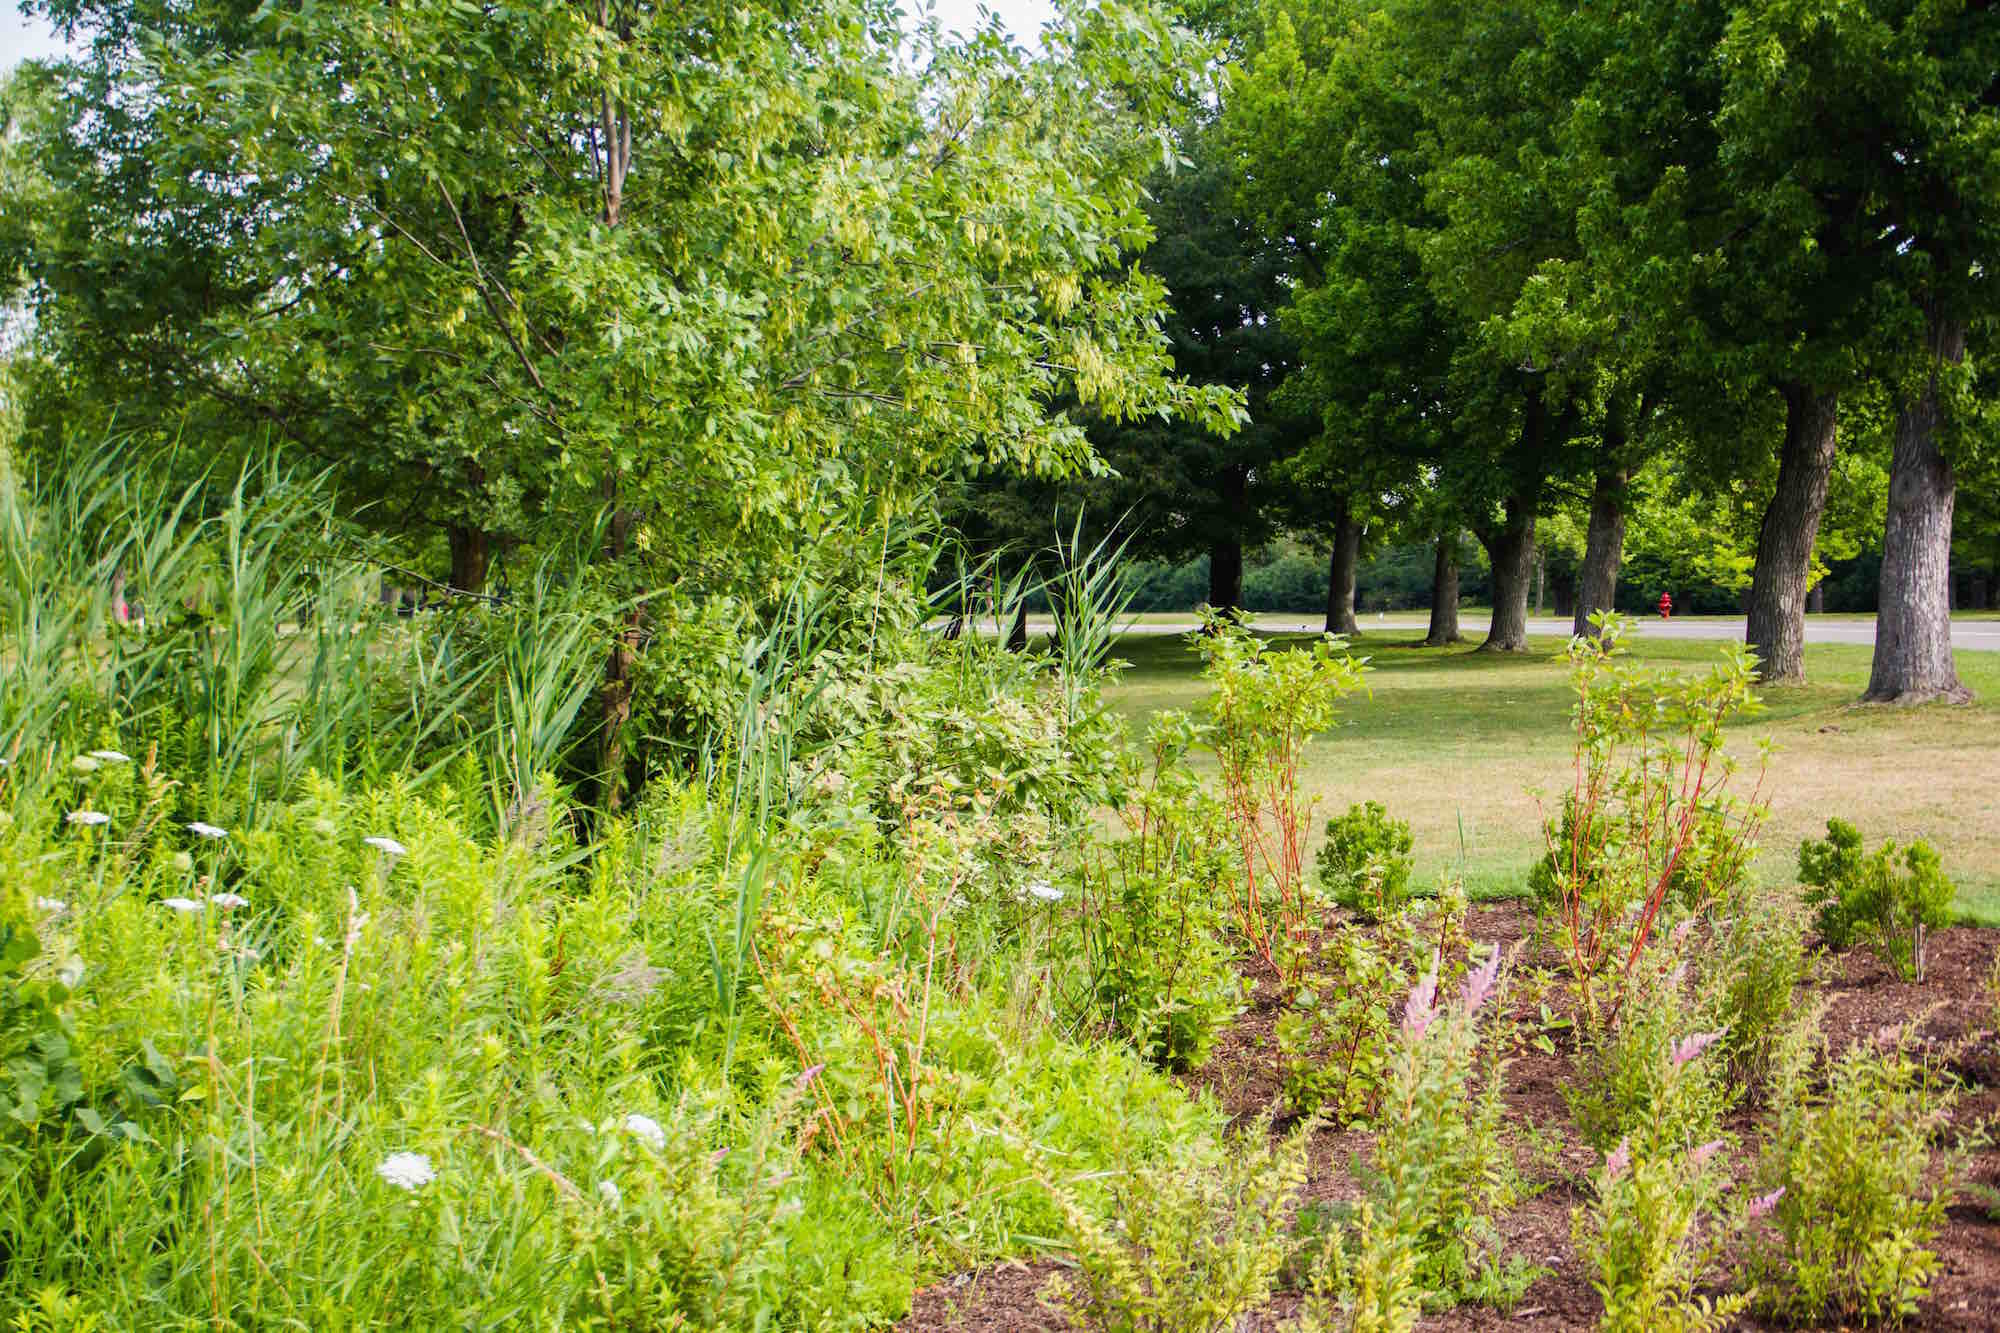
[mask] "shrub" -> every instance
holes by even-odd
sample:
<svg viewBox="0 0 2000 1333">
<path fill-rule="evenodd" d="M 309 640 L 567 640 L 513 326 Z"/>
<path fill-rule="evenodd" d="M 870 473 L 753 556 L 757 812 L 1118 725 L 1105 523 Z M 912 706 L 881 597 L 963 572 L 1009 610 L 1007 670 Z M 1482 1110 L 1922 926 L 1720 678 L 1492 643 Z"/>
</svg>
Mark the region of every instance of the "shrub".
<svg viewBox="0 0 2000 1333">
<path fill-rule="evenodd" d="M 1300 1210 L 1303 1236 L 1292 1285 L 1302 1293 L 1301 1307 L 1289 1333 L 1408 1333 L 1416 1327 L 1423 1308 L 1422 1293 L 1416 1282 L 1417 1258 L 1410 1236 L 1369 1201 L 1353 1205 L 1310 1205 Z"/>
<path fill-rule="evenodd" d="M 1684 971 L 1666 948 L 1650 949 L 1636 972 L 1624 1006 L 1614 1018 L 1585 1019 L 1578 1077 L 1563 1088 L 1572 1113 L 1586 1139 L 1601 1150 L 1629 1137 L 1641 1156 L 1651 1158 L 1685 1150 L 1715 1137 L 1738 1091 L 1720 1045 L 1728 1033 L 1702 1025 L 1711 1019 L 1695 999 Z"/>
<path fill-rule="evenodd" d="M 1621 642 L 1630 622 L 1607 613 L 1597 619 L 1598 635 L 1573 639 L 1569 651 L 1574 707 L 1574 780 L 1563 796 L 1560 817 L 1545 822 L 1546 856 L 1534 879 L 1538 895 L 1554 907 L 1571 972 L 1587 1008 L 1615 1013 L 1631 986 L 1631 975 L 1670 895 L 1690 905 L 1706 905 L 1731 895 L 1749 859 L 1764 807 L 1737 801 L 1728 791 L 1735 769 L 1723 752 L 1725 722 L 1755 706 L 1753 661 L 1741 645 L 1730 645 L 1709 673 L 1687 679 L 1631 667 Z"/>
<path fill-rule="evenodd" d="M 1323 637 L 1307 649 L 1273 650 L 1232 620 L 1211 616 L 1195 638 L 1212 688 L 1208 701 L 1210 724 L 1203 734 L 1220 765 L 1224 802 L 1234 830 L 1242 869 L 1236 902 L 1237 926 L 1249 946 L 1290 982 L 1302 975 L 1318 905 L 1303 874 L 1310 802 L 1300 785 L 1299 770 L 1307 741 L 1334 725 L 1338 701 L 1364 687 L 1365 663 L 1341 652 L 1339 641 Z"/>
<path fill-rule="evenodd" d="M 1944 1219 L 1961 1159 L 1952 1152 L 1937 1171 L 1929 1139 L 1945 1120 L 1953 1096 L 1938 1084 L 1935 1072 L 1912 1057 L 1908 1030 L 1881 1033 L 1875 1047 L 1855 1045 L 1825 1068 L 1823 1086 L 1817 1085 L 1813 1069 L 1826 1048 L 1815 1024 L 1801 1028 L 1781 1049 L 1775 1067 L 1776 1122 L 1757 1166 L 1754 1190 L 1770 1220 L 1754 1231 L 1746 1268 L 1770 1312 L 1795 1319 L 1896 1320 L 1913 1313 L 1939 1263 L 1931 1245 Z"/>
<path fill-rule="evenodd" d="M 1747 1296 L 1734 1295 L 1717 1302 L 1696 1292 L 1718 1259 L 1729 1251 L 1732 1234 L 1714 1215 L 1722 1184 L 1716 1158 L 1722 1146 L 1717 1140 L 1688 1151 L 1645 1155 L 1623 1142 L 1611 1151 L 1595 1174 L 1592 1204 L 1572 1216 L 1576 1244 L 1593 1271 L 1593 1285 L 1605 1304 L 1599 1327 L 1612 1333 L 1706 1333 L 1723 1328 L 1747 1303 Z"/>
<path fill-rule="evenodd" d="M 1234 876 L 1227 821 L 1219 802 L 1204 792 L 1184 760 L 1194 732 L 1185 716 L 1168 712 L 1154 719 L 1149 732 L 1150 765 L 1131 786 L 1121 812 L 1128 834 L 1084 858 L 1080 874 L 1078 1008 L 1100 1029 L 1115 1033 L 1160 1064 L 1185 1070 L 1203 1064 L 1222 1026 L 1241 1011 L 1244 987 L 1225 937 L 1226 913 Z"/>
<path fill-rule="evenodd" d="M 1905 979 L 1924 980 L 1926 931 L 1948 925 L 1955 888 L 1942 872 L 1938 854 L 1927 842 L 1917 841 L 1902 850 L 1899 869 L 1896 843 L 1887 841 L 1872 854 L 1864 853 L 1862 836 L 1854 826 L 1838 819 L 1829 819 L 1825 841 L 1802 841 L 1799 851 L 1799 877 L 1808 888 L 1805 900 L 1816 910 L 1815 925 L 1830 947 L 1842 951 L 1858 941 L 1867 943 Z"/>
<path fill-rule="evenodd" d="M 1391 1056 L 1375 1143 L 1362 1177 L 1376 1212 L 1413 1252 L 1416 1287 L 1441 1306 L 1473 1297 L 1503 1307 L 1520 1298 L 1534 1275 L 1518 1258 L 1502 1265 L 1492 1214 L 1519 1199 L 1513 1160 L 1500 1135 L 1504 1114 L 1505 1032 L 1481 1033 L 1480 1020 L 1500 984 L 1501 959 L 1497 945 L 1482 966 L 1468 974 L 1456 1002 L 1439 1003 L 1437 965 L 1407 995 Z"/>
<path fill-rule="evenodd" d="M 1311 1121 L 1275 1146 L 1267 1119 L 1248 1125 L 1217 1162 L 1173 1157 L 1121 1173 L 1112 1184 L 1107 1213 L 1081 1205 L 1069 1190 L 1052 1184 L 1077 1266 L 1076 1277 L 1058 1281 L 1054 1294 L 1058 1302 L 1091 1327 L 1110 1333 L 1207 1333 L 1230 1326 L 1268 1299 L 1293 1249 L 1288 1218 L 1305 1179 Z"/>
<path fill-rule="evenodd" d="M 1274 1026 L 1283 1075 L 1283 1089 L 1288 1104 L 1301 1112 L 1323 1112 L 1339 1123 L 1371 1117 L 1379 1101 L 1396 1030 L 1389 1011 L 1390 997 L 1406 992 L 1410 975 L 1369 931 L 1350 925 L 1337 925 L 1318 943 L 1313 970 L 1286 994 L 1286 1003 Z"/>
<path fill-rule="evenodd" d="M 1723 1044 L 1736 1084 L 1747 1092 L 1763 1085 L 1777 1044 L 1796 1018 L 1800 988 L 1810 972 L 1811 960 L 1805 947 L 1805 920 L 1797 900 L 1787 892 L 1759 891 L 1745 894 L 1730 916 L 1712 926 L 1699 952 L 1696 985 L 1703 1029 L 1724 1031 Z"/>
<path fill-rule="evenodd" d="M 1346 813 L 1328 821 L 1317 863 L 1318 882 L 1338 904 L 1378 920 L 1388 918 L 1398 911 L 1409 895 L 1413 841 L 1408 822 L 1390 818 L 1382 804 L 1372 801 L 1351 806 Z"/>
</svg>

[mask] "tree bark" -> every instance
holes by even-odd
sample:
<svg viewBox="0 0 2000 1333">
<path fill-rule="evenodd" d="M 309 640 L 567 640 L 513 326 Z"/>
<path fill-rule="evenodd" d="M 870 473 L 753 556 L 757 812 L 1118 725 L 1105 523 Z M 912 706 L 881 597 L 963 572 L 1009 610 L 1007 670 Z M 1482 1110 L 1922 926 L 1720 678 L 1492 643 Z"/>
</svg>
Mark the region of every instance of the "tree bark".
<svg viewBox="0 0 2000 1333">
<path fill-rule="evenodd" d="M 1806 610 L 1808 614 L 1822 614 L 1825 609 L 1825 598 L 1824 579 L 1814 583 L 1808 593 Z"/>
<path fill-rule="evenodd" d="M 450 559 L 449 585 L 454 592 L 479 593 L 484 592 L 490 561 L 490 533 L 475 527 L 452 525 L 447 530 Z"/>
<path fill-rule="evenodd" d="M 1761 525 L 1753 578 L 1746 606 L 1746 643 L 1759 660 L 1759 677 L 1766 683 L 1804 683 L 1803 620 L 1811 557 L 1824 507 L 1837 443 L 1837 396 L 1793 381 L 1782 386 L 1787 409 L 1777 486 Z"/>
<path fill-rule="evenodd" d="M 1535 557 L 1535 514 L 1533 506 L 1518 496 L 1507 501 L 1504 523 L 1479 534 L 1491 563 L 1493 604 L 1489 633 L 1479 652 L 1521 652 L 1527 650 L 1527 611 Z"/>
<path fill-rule="evenodd" d="M 1592 614 L 1613 609 L 1627 520 L 1627 505 L 1631 471 L 1622 463 L 1601 467 L 1595 477 L 1584 557 L 1579 576 L 1572 631 L 1578 637 L 1595 633 L 1591 620 Z"/>
<path fill-rule="evenodd" d="M 1457 558 L 1458 533 L 1454 532 L 1440 534 L 1436 541 L 1433 584 L 1428 632 L 1425 641 L 1426 646 L 1445 646 L 1463 640 L 1459 628 L 1459 570 Z"/>
<path fill-rule="evenodd" d="M 1329 563 L 1329 582 L 1326 606 L 1325 633 L 1352 636 L 1359 632 L 1355 612 L 1355 598 L 1361 527 L 1354 514 L 1350 497 L 1342 495 L 1335 502 L 1332 546 Z"/>
<path fill-rule="evenodd" d="M 1966 335 L 1965 322 L 1948 318 L 1932 309 L 1928 336 L 1931 369 L 1917 397 L 1900 404 L 1894 439 L 1871 678 L 1863 700 L 1870 702 L 1918 703 L 1931 701 L 1970 702 L 1972 693 L 1957 678 L 1951 642 L 1950 597 L 1950 559 L 1956 476 L 1937 439 L 1943 411 L 1939 389 L 1940 367 L 1963 360 Z"/>
<path fill-rule="evenodd" d="M 1535 569 L 1536 550 L 1534 534 L 1543 480 L 1548 428 L 1547 411 L 1539 385 L 1529 385 L 1523 399 L 1519 465 L 1512 489 L 1503 502 L 1501 522 L 1496 526 L 1489 521 L 1475 530 L 1489 557 L 1492 571 L 1493 608 L 1488 636 L 1478 649 L 1483 652 L 1522 652 L 1527 650 L 1527 605 Z"/>
<path fill-rule="evenodd" d="M 1242 610 L 1244 563 L 1242 536 L 1250 520 L 1249 490 L 1250 474 L 1247 465 L 1226 466 L 1217 477 L 1217 494 L 1224 514 L 1226 527 L 1212 536 L 1210 547 L 1209 605 L 1218 612 L 1233 612 Z"/>
<path fill-rule="evenodd" d="M 616 814 L 621 810 L 628 783 L 625 731 L 632 714 L 632 680 L 641 633 L 641 611 L 636 605 L 625 613 L 606 662 L 605 674 L 600 689 L 601 728 L 600 743 L 601 804 L 606 812 Z M 614 511 L 609 526 L 607 554 L 614 565 L 626 556 L 634 517 L 629 511 Z M 607 478 L 605 484 L 607 498 L 615 498 L 615 479 Z"/>
<path fill-rule="evenodd" d="M 1244 556 L 1241 542 L 1232 535 L 1218 538 L 1211 544 L 1208 603 L 1217 612 L 1228 612 L 1242 609 Z"/>
</svg>

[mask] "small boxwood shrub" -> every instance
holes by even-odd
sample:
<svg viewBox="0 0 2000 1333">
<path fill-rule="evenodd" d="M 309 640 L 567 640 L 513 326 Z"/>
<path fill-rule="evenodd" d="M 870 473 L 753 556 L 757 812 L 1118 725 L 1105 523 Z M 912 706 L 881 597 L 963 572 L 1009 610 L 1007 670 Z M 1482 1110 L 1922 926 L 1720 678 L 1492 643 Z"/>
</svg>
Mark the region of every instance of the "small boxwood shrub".
<svg viewBox="0 0 2000 1333">
<path fill-rule="evenodd" d="M 1410 896 L 1413 840 L 1408 822 L 1390 817 L 1384 806 L 1373 800 L 1351 806 L 1345 813 L 1329 820 L 1317 863 L 1318 882 L 1341 905 L 1378 920 L 1390 918 Z"/>
</svg>

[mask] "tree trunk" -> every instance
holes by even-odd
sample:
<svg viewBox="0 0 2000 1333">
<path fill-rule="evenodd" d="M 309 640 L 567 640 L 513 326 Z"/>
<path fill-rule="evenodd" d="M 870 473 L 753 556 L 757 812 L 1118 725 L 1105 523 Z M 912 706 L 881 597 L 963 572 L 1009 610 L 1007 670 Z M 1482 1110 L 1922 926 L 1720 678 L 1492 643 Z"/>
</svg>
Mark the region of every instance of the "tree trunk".
<svg viewBox="0 0 2000 1333">
<path fill-rule="evenodd" d="M 1572 629 L 1574 635 L 1587 636 L 1596 632 L 1590 622 L 1593 614 L 1613 610 L 1626 526 L 1630 469 L 1622 464 L 1607 465 L 1597 472 L 1592 497 L 1585 552 L 1579 577 Z"/>
<path fill-rule="evenodd" d="M 450 559 L 449 583 L 453 592 L 478 594 L 484 591 L 490 560 L 490 535 L 481 528 L 452 525 L 447 530 Z"/>
<path fill-rule="evenodd" d="M 1930 374 L 1916 397 L 1900 405 L 1894 439 L 1871 677 L 1864 701 L 1914 703 L 1933 701 L 1969 702 L 1972 696 L 1956 675 L 1951 640 L 1949 574 L 1956 477 L 1937 440 L 1941 418 L 1939 367 L 1963 360 L 1967 327 L 1963 322 L 1946 318 L 1932 310 L 1929 331 Z"/>
<path fill-rule="evenodd" d="M 1429 624 L 1425 646 L 1444 646 L 1463 640 L 1459 628 L 1459 570 L 1457 558 L 1458 534 L 1454 531 L 1437 537 Z"/>
<path fill-rule="evenodd" d="M 1814 583 L 1808 593 L 1806 610 L 1808 614 L 1823 614 L 1825 609 L 1825 598 L 1824 579 Z"/>
<path fill-rule="evenodd" d="M 1524 395 L 1519 460 L 1514 486 L 1503 502 L 1502 521 L 1496 526 L 1490 522 L 1476 531 L 1491 563 L 1493 605 L 1489 634 L 1479 649 L 1484 652 L 1522 652 L 1527 650 L 1527 605 L 1536 563 L 1535 528 L 1544 474 L 1542 470 L 1546 447 L 1547 411 L 1539 385 L 1530 385 Z"/>
<path fill-rule="evenodd" d="M 1233 535 L 1218 538 L 1211 544 L 1208 603 L 1217 612 L 1239 611 L 1242 605 L 1244 558 L 1242 544 Z"/>
<path fill-rule="evenodd" d="M 1344 495 L 1335 502 L 1332 546 L 1329 563 L 1329 584 L 1326 604 L 1325 633 L 1352 636 L 1358 633 L 1355 611 L 1355 598 L 1361 528 L 1354 514 L 1350 498 Z"/>
<path fill-rule="evenodd" d="M 1242 610 L 1244 561 L 1242 537 L 1250 519 L 1249 490 L 1250 476 L 1248 467 L 1240 464 L 1226 467 L 1216 476 L 1217 495 L 1225 515 L 1226 528 L 1212 536 L 1210 551 L 1209 605 L 1218 612 L 1233 612 Z"/>
<path fill-rule="evenodd" d="M 1811 558 L 1825 502 L 1837 441 L 1837 396 L 1794 382 L 1782 386 L 1787 410 L 1777 487 L 1761 525 L 1752 584 L 1747 602 L 1746 644 L 1758 656 L 1760 678 L 1767 683 L 1804 683 L 1803 620 Z"/>
<path fill-rule="evenodd" d="M 635 606 L 626 612 L 607 660 L 605 674 L 600 690 L 601 723 L 600 760 L 603 810 L 615 814 L 621 810 L 627 785 L 628 758 L 625 743 L 625 731 L 632 713 L 632 679 L 640 637 L 640 609 Z M 628 512 L 615 510 L 609 525 L 607 553 L 614 564 L 625 556 L 635 516 Z M 615 480 L 606 479 L 606 495 L 615 499 Z"/>
<path fill-rule="evenodd" d="M 1480 534 L 1491 564 L 1493 605 L 1489 633 L 1479 650 L 1489 652 L 1519 652 L 1527 650 L 1527 612 L 1535 558 L 1535 512 L 1515 499 L 1508 500 L 1503 525 Z"/>
</svg>

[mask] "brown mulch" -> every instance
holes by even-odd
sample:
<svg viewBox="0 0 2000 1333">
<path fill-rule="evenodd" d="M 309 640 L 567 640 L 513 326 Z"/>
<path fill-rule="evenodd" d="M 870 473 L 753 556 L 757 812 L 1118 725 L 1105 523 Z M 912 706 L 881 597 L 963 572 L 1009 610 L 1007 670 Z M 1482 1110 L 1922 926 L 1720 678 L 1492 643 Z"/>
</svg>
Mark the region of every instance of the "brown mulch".
<svg viewBox="0 0 2000 1333">
<path fill-rule="evenodd" d="M 1421 1320 L 1422 1330 L 1569 1330 L 1594 1328 L 1602 1307 L 1571 1241 L 1571 1211 L 1585 1200 L 1578 1186 L 1596 1159 L 1574 1132 L 1562 1090 L 1572 1073 L 1569 1056 L 1560 1049 L 1553 1055 L 1527 1049 L 1509 1067 L 1507 1097 L 1521 1171 L 1540 1191 L 1496 1220 L 1508 1253 L 1547 1268 L 1513 1312 L 1468 1305 Z M 1835 1050 L 1874 1039 L 1882 1030 L 1912 1022 L 1966 1086 L 1953 1113 L 1952 1131 L 1971 1134 L 1984 1120 L 2000 1125 L 2000 1047 L 1993 996 L 1985 984 L 2000 944 L 2000 930 L 1955 926 L 1930 938 L 1925 984 L 1906 983 L 1864 948 L 1826 959 L 1815 992 L 1826 1003 L 1823 1028 Z M 1079 1327 L 1042 1302 L 1041 1292 L 1064 1269 L 1057 1259 L 1009 1262 L 954 1276 L 920 1292 L 900 1331 L 952 1330 L 956 1333 L 1067 1333 Z M 1934 1246 L 1941 1263 L 1927 1299 L 1904 1329 L 2000 1331 L 2000 1224 L 1963 1188 Z M 1278 1007 L 1269 979 L 1254 979 L 1252 1005 L 1221 1039 L 1209 1063 L 1186 1080 L 1192 1088 L 1207 1091 L 1232 1118 L 1244 1121 L 1281 1101 L 1272 1034 Z M 1353 1198 L 1359 1194 L 1348 1165 L 1367 1144 L 1366 1134 L 1326 1132 L 1314 1140 L 1308 1197 Z M 1532 912 L 1521 903 L 1476 906 L 1468 924 L 1474 940 L 1512 942 L 1532 935 Z M 2000 1189 L 2000 1149 L 1990 1146 L 1971 1155 L 1963 1182 Z M 1291 1312 L 1291 1300 L 1282 1297 L 1245 1324 L 1259 1330 L 1276 1329 Z M 1748 1141 L 1755 1117 L 1745 1111 L 1734 1128 Z M 1737 1326 L 1754 1330 L 1769 1327 L 1753 1319 Z"/>
</svg>

